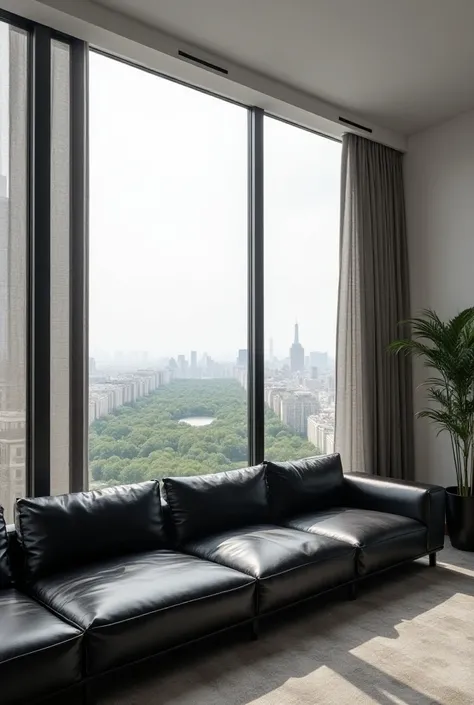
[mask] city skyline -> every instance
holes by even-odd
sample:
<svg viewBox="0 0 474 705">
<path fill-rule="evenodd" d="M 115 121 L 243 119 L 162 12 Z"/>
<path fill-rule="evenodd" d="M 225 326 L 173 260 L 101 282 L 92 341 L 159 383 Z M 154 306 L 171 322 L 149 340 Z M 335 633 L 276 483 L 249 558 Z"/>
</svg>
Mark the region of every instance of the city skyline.
<svg viewBox="0 0 474 705">
<path fill-rule="evenodd" d="M 247 348 L 238 348 L 232 361 L 219 362 L 207 354 L 191 349 L 188 354 L 179 352 L 165 361 L 164 370 L 158 371 L 152 367 L 133 370 L 131 364 L 128 370 L 121 355 L 120 366 L 101 369 L 92 358 L 90 362 L 95 374 L 90 376 L 89 397 L 89 424 L 109 416 L 121 407 L 167 388 L 174 383 L 199 385 L 203 387 L 189 387 L 190 396 L 186 393 L 187 387 L 181 387 L 179 413 L 189 418 L 194 413 L 200 416 L 208 414 L 210 425 L 214 420 L 215 399 L 204 391 L 217 381 L 228 383 L 235 379 L 243 391 L 248 392 L 248 367 Z M 279 360 L 275 356 L 267 358 L 265 367 L 264 396 L 266 407 L 280 423 L 277 433 L 292 433 L 295 439 L 303 439 L 308 445 L 299 446 L 300 450 L 309 454 L 316 452 L 326 453 L 334 451 L 335 387 L 335 376 L 332 361 L 327 352 L 311 350 L 307 356 L 300 341 L 299 324 L 295 322 L 293 342 L 289 350 L 289 356 Z M 103 470 L 94 444 L 94 464 L 92 471 L 96 482 L 100 482 Z M 111 471 L 118 471 L 113 459 L 119 447 L 112 443 L 109 447 Z M 206 396 L 208 405 L 196 404 L 192 401 L 196 393 Z M 240 407 L 242 412 L 247 404 L 247 394 L 241 396 Z M 266 416 L 265 428 L 272 425 L 271 418 Z M 224 463 L 230 462 L 230 458 L 221 453 L 221 458 Z M 143 352 L 136 352 L 145 360 L 148 356 Z M 245 460 L 240 447 L 239 457 Z M 157 441 L 157 447 L 162 448 L 161 441 Z M 120 467 L 126 472 L 126 463 Z M 268 347 L 274 348 L 271 339 Z"/>
<path fill-rule="evenodd" d="M 192 348 L 187 355 L 181 352 L 168 359 L 165 370 L 144 369 L 132 371 L 101 370 L 94 360 L 89 361 L 94 372 L 89 384 L 90 472 L 95 487 L 125 478 L 146 479 L 148 473 L 166 473 L 168 466 L 179 467 L 178 474 L 214 472 L 248 463 L 247 394 L 247 350 L 239 348 L 232 362 L 218 362 Z M 266 407 L 264 431 L 266 459 L 295 459 L 317 453 L 329 453 L 334 451 L 335 379 L 328 352 L 312 351 L 306 357 L 299 341 L 299 327 L 295 323 L 294 340 L 290 350 L 290 358 L 270 359 L 265 371 L 264 396 Z M 181 438 L 182 428 L 178 431 L 176 427 L 195 416 L 206 424 L 196 424 L 200 434 Z M 227 406 L 233 421 L 227 421 L 229 434 L 224 441 L 221 425 L 214 436 L 212 429 L 216 419 L 225 419 Z M 223 396 L 218 385 L 236 383 L 240 393 L 233 387 L 228 388 L 232 401 Z M 147 408 L 161 415 L 163 426 L 152 424 Z M 146 441 L 143 424 L 149 426 L 150 440 Z M 296 345 L 298 369 L 294 369 L 294 353 Z"/>
<path fill-rule="evenodd" d="M 192 367 L 196 367 L 202 359 L 208 357 L 217 362 L 224 364 L 232 364 L 237 357 L 238 364 L 242 366 L 247 352 L 247 348 L 237 348 L 237 355 L 231 355 L 227 358 L 219 358 L 209 353 L 208 347 L 201 351 L 191 347 L 188 351 L 181 351 L 169 356 L 161 354 L 154 356 L 149 351 L 132 349 L 126 350 L 115 350 L 106 354 L 107 360 L 101 360 L 100 356 L 91 353 L 90 358 L 94 365 L 104 361 L 108 364 L 134 364 L 139 363 L 145 366 L 151 362 L 175 360 L 178 365 L 181 357 Z M 264 358 L 267 363 L 273 360 L 288 360 L 292 367 L 292 355 L 295 345 L 299 346 L 297 355 L 303 360 L 303 366 L 296 367 L 292 371 L 302 371 L 305 363 L 309 361 L 308 367 L 318 366 L 316 362 L 314 366 L 310 358 L 317 359 L 324 355 L 326 359 L 325 366 L 327 366 L 329 359 L 333 359 L 329 351 L 310 349 L 301 345 L 299 338 L 299 324 L 297 321 L 294 326 L 294 338 L 287 354 L 282 356 L 275 355 L 273 347 L 273 337 L 269 337 L 264 349 Z"/>
</svg>

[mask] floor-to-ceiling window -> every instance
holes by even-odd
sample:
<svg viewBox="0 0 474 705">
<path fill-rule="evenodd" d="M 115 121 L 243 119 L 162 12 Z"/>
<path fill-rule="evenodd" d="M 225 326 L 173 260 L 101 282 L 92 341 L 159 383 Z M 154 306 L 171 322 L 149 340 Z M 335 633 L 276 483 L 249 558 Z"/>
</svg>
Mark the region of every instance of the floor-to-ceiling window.
<svg viewBox="0 0 474 705">
<path fill-rule="evenodd" d="M 76 422 L 84 405 L 77 388 L 81 386 L 80 365 L 72 364 L 73 351 L 77 362 L 85 326 L 83 320 L 77 325 L 77 301 L 85 299 L 85 290 L 76 266 L 79 251 L 87 247 L 85 181 L 82 189 L 77 187 L 86 167 L 84 158 L 86 131 L 78 129 L 81 121 L 85 124 L 86 67 L 87 49 L 85 43 L 49 28 L 0 10 L 0 501 L 8 521 L 13 519 L 15 498 L 26 495 L 58 494 L 85 487 L 82 458 L 75 450 L 84 445 L 83 427 Z M 72 394 L 71 379 L 76 383 Z"/>
<path fill-rule="evenodd" d="M 266 116 L 264 120 L 264 217 L 265 235 L 264 244 L 265 283 L 264 302 L 265 337 L 265 458 L 273 460 L 285 460 L 301 458 L 312 454 L 334 452 L 335 386 L 335 343 L 339 255 L 339 192 L 341 147 L 340 143 Z"/>
<path fill-rule="evenodd" d="M 27 201 L 28 183 L 27 166 L 28 34 L 22 30 L 0 21 L 0 504 L 4 507 L 7 521 L 12 521 L 14 500 L 26 493 L 26 373 L 27 257 Z"/>
<path fill-rule="evenodd" d="M 146 480 L 170 474 L 199 474 L 243 466 L 248 464 L 247 389 L 247 109 L 95 53 L 90 53 L 90 75 L 89 433 L 90 486 Z"/>
<path fill-rule="evenodd" d="M 261 108 L 238 105 L 88 49 L 84 42 L 4 13 L 0 26 L 0 475 L 0 500 L 10 521 L 15 497 L 25 494 L 43 495 L 176 474 L 216 472 L 267 459 L 295 458 L 333 449 L 335 325 L 338 277 L 340 144 L 266 115 Z M 90 145 L 88 139 L 86 103 L 89 107 Z"/>
</svg>

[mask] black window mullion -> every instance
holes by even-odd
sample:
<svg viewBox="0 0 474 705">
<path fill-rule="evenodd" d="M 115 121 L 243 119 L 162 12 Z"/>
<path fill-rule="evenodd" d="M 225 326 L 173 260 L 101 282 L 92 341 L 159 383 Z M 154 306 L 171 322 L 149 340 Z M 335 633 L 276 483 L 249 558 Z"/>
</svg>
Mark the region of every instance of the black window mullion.
<svg viewBox="0 0 474 705">
<path fill-rule="evenodd" d="M 0 21 L 4 21 L 12 26 L 22 29 L 26 31 L 31 31 L 35 26 L 33 22 L 25 18 L 0 8 Z"/>
<path fill-rule="evenodd" d="M 34 27 L 30 48 L 30 143 L 29 147 L 30 183 L 29 281 L 28 344 L 29 373 L 28 378 L 28 470 L 27 485 L 29 494 L 35 496 L 48 495 L 50 491 L 50 419 L 51 413 L 50 354 L 50 306 L 51 284 L 50 270 L 51 248 L 51 30 L 41 25 Z"/>
<path fill-rule="evenodd" d="M 249 458 L 250 465 L 260 463 L 264 458 L 264 319 L 264 223 L 263 208 L 264 190 L 263 157 L 263 109 L 251 108 L 249 112 L 249 133 L 248 137 L 249 153 L 249 198 L 248 281 L 249 292 L 248 311 L 248 375 L 247 379 L 248 407 Z"/>
<path fill-rule="evenodd" d="M 88 109 L 87 105 L 88 89 L 88 45 L 74 38 L 71 42 L 70 107 L 71 122 L 70 185 L 70 341 L 69 349 L 70 389 L 70 464 L 70 491 L 80 491 L 87 488 L 88 478 L 87 446 L 88 442 L 88 320 L 87 297 L 88 239 Z"/>
</svg>

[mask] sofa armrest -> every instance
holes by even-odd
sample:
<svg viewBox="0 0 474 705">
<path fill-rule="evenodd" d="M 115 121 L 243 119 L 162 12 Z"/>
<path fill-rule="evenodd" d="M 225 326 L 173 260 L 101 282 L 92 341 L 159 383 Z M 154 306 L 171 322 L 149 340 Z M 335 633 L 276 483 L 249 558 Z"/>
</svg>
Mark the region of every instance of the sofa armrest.
<svg viewBox="0 0 474 705">
<path fill-rule="evenodd" d="M 396 514 L 417 520 L 428 527 L 428 552 L 440 549 L 444 546 L 445 523 L 445 491 L 443 487 L 369 475 L 362 473 L 353 473 L 344 475 L 344 491 L 346 504 L 351 507 Z"/>
</svg>

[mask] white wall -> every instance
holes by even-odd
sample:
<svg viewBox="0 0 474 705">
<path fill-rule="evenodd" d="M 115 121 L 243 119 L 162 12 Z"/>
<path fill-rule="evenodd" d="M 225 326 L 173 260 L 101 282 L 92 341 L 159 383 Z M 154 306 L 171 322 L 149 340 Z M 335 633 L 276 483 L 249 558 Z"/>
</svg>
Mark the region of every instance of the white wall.
<svg viewBox="0 0 474 705">
<path fill-rule="evenodd" d="M 423 308 L 434 308 L 442 317 L 450 317 L 466 307 L 474 305 L 474 110 L 410 137 L 405 162 L 406 200 L 411 283 L 412 313 L 416 314 Z M 424 420 L 417 419 L 415 424 L 416 471 L 418 480 L 448 485 L 455 484 L 449 437 L 443 434 L 437 438 L 434 429 Z M 415 388 L 427 373 L 418 363 L 415 367 Z M 423 391 L 415 389 L 415 410 L 423 407 Z"/>
<path fill-rule="evenodd" d="M 143 23 L 91 0 L 0 0 L 0 8 L 51 27 L 59 31 L 86 41 L 91 46 L 146 67 L 246 105 L 260 107 L 270 114 L 274 115 L 333 137 L 339 138 L 346 132 L 352 132 L 402 151 L 406 150 L 406 136 L 375 124 L 341 106 L 331 104 L 305 92 L 228 60 L 209 51 L 167 34 L 155 27 Z M 225 77 L 219 72 L 203 68 L 178 56 L 179 49 L 226 69 L 228 73 Z M 372 129 L 371 134 L 339 122 L 339 116 Z"/>
</svg>

